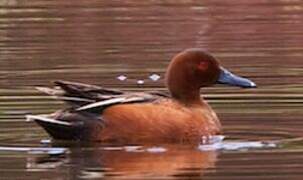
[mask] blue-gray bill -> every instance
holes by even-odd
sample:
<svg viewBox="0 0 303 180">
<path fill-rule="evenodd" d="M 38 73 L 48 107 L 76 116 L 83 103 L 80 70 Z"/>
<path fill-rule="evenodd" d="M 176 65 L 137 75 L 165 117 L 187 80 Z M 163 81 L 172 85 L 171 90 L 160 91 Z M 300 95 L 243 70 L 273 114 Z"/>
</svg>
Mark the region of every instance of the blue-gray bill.
<svg viewBox="0 0 303 180">
<path fill-rule="evenodd" d="M 256 84 L 252 81 L 246 78 L 241 77 L 234 74 L 233 74 L 227 70 L 222 67 L 221 68 L 221 72 L 218 81 L 218 83 L 223 84 L 225 84 L 233 86 L 238 86 L 244 88 L 253 88 L 257 87 Z"/>
</svg>

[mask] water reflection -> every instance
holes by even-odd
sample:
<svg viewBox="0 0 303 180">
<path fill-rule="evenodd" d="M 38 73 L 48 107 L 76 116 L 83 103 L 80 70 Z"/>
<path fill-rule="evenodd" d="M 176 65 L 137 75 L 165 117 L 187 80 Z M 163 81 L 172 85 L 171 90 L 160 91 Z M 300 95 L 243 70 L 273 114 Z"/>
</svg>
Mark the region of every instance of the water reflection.
<svg viewBox="0 0 303 180">
<path fill-rule="evenodd" d="M 197 178 L 202 177 L 206 169 L 214 167 L 217 157 L 217 153 L 213 151 L 202 152 L 194 149 L 191 147 L 168 146 L 166 152 L 154 153 L 145 151 L 143 152 L 131 152 L 119 149 L 113 150 L 105 150 L 101 148 L 79 148 L 71 149 L 71 153 L 65 156 L 60 156 L 56 157 L 52 156 L 37 157 L 28 159 L 27 165 L 28 169 L 46 169 L 59 168 L 64 164 L 68 166 L 68 170 L 74 178 L 83 178 L 104 177 L 128 179 L 148 178 L 191 177 Z"/>
</svg>

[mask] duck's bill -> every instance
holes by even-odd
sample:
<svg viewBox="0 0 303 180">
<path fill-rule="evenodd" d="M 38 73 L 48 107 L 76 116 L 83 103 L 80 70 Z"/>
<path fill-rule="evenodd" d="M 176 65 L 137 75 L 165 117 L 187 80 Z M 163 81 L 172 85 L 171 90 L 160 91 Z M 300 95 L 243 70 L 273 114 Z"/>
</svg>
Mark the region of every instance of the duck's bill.
<svg viewBox="0 0 303 180">
<path fill-rule="evenodd" d="M 246 78 L 241 77 L 234 74 L 233 74 L 227 70 L 222 67 L 221 66 L 221 70 L 220 75 L 218 81 L 219 84 L 225 84 L 233 86 L 238 86 L 244 88 L 253 88 L 257 87 L 255 83 L 252 81 Z"/>
</svg>

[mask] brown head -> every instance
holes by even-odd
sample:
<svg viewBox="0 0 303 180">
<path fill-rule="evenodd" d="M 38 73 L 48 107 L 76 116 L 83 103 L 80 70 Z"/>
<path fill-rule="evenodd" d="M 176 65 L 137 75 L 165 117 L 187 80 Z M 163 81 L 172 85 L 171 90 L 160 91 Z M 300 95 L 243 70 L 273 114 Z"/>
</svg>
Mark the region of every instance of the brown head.
<svg viewBox="0 0 303 180">
<path fill-rule="evenodd" d="M 214 57 L 200 49 L 188 49 L 174 56 L 167 70 L 166 79 L 167 86 L 173 98 L 187 105 L 200 104 L 202 103 L 200 99 L 200 88 L 213 85 L 213 84 L 220 83 L 239 86 L 244 87 L 255 87 L 255 84 L 247 79 L 236 76 L 229 72 L 225 69 L 220 66 L 218 62 Z"/>
</svg>

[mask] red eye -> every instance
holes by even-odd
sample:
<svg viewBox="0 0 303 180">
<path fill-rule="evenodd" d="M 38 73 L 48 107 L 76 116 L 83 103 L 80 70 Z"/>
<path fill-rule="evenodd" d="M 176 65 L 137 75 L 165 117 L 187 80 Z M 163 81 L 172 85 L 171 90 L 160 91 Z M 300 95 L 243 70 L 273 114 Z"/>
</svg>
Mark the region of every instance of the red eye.
<svg viewBox="0 0 303 180">
<path fill-rule="evenodd" d="M 204 62 L 200 62 L 198 65 L 198 69 L 204 71 L 208 69 L 209 64 L 207 62 L 203 61 Z"/>
</svg>

